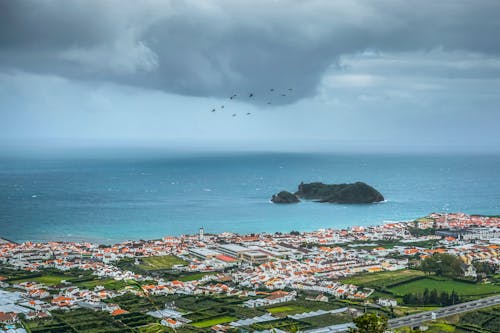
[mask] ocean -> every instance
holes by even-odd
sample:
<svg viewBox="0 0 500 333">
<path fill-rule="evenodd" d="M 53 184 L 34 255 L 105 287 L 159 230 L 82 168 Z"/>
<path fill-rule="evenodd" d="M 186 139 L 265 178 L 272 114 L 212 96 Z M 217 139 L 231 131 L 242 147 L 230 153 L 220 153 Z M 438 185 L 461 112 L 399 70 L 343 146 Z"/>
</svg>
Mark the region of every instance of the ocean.
<svg viewBox="0 0 500 333">
<path fill-rule="evenodd" d="M 410 220 L 434 212 L 464 212 L 474 214 L 500 214 L 500 156 L 484 155 L 386 155 L 260 153 L 232 154 L 228 153 L 197 155 L 164 153 L 138 155 L 131 152 L 115 156 L 32 158 L 0 157 L 0 236 L 15 241 L 74 241 L 84 240 L 109 243 L 130 239 L 154 239 L 169 235 L 194 234 L 203 226 L 206 233 L 230 232 L 243 233 L 301 231 L 323 228 L 341 228 L 356 225 L 372 225 L 392 221 Z M 309 182 L 341 183 L 363 181 L 378 189 L 386 197 L 386 202 L 366 205 L 350 205 L 307 202 L 290 205 L 277 205 L 270 203 L 270 196 L 282 190 L 295 191 L 300 181 Z"/>
</svg>

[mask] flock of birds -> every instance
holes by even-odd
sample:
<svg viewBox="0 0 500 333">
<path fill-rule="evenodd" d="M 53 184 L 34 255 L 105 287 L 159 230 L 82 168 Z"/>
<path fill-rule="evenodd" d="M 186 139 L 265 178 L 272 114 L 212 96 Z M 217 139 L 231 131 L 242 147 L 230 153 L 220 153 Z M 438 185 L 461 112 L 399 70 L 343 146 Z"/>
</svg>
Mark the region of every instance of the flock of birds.
<svg viewBox="0 0 500 333">
<path fill-rule="evenodd" d="M 293 88 L 288 88 L 285 92 L 281 92 L 275 91 L 277 90 L 273 88 L 269 88 L 269 93 L 267 97 L 267 105 L 271 105 L 273 103 L 269 100 L 270 98 L 268 97 L 276 96 L 285 97 L 293 92 Z M 222 105 L 218 108 L 212 108 L 211 111 L 212 113 L 216 113 L 217 111 L 221 111 L 225 109 L 225 105 Z M 249 92 L 247 98 L 251 99 L 255 99 L 255 95 L 253 92 Z M 233 100 L 237 98 L 239 94 L 234 94 L 229 97 L 229 100 Z M 246 116 L 250 116 L 252 112 L 246 112 Z M 232 117 L 236 117 L 238 114 L 236 113 L 232 113 Z"/>
</svg>

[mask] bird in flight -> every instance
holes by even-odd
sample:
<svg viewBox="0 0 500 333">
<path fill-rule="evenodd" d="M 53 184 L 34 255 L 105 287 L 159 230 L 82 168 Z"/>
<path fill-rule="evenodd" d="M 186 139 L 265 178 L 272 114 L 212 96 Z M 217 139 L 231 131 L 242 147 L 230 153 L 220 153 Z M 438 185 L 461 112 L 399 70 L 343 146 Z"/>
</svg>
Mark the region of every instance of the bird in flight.
<svg viewBox="0 0 500 333">
<path fill-rule="evenodd" d="M 274 88 L 271 88 L 270 91 L 273 92 L 274 90 Z"/>
<path fill-rule="evenodd" d="M 288 88 L 288 91 L 292 91 L 293 89 L 292 88 Z"/>
<path fill-rule="evenodd" d="M 217 110 L 213 109 L 212 108 L 211 112 L 215 112 Z"/>
<path fill-rule="evenodd" d="M 224 105 L 221 105 L 221 109 L 224 109 Z"/>
<path fill-rule="evenodd" d="M 273 104 L 271 102 L 267 102 L 268 106 L 269 105 Z"/>
<path fill-rule="evenodd" d="M 255 95 L 252 93 L 251 93 L 249 94 L 249 98 L 251 98 Z"/>
<path fill-rule="evenodd" d="M 249 112 L 247 112 L 246 115 L 251 115 L 251 113 Z"/>
<path fill-rule="evenodd" d="M 234 113 L 233 112 L 232 117 L 236 117 L 236 114 Z"/>
<path fill-rule="evenodd" d="M 235 94 L 231 96 L 230 99 L 235 99 L 233 98 L 237 97 L 237 94 Z"/>
<path fill-rule="evenodd" d="M 281 94 L 281 96 L 286 96 L 286 94 Z"/>
</svg>

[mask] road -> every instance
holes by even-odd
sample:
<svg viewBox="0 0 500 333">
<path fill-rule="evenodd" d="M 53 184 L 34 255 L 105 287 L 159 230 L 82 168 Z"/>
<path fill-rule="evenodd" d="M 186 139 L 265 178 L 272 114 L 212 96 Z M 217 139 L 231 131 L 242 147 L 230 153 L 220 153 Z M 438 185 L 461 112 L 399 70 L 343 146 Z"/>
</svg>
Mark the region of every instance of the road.
<svg viewBox="0 0 500 333">
<path fill-rule="evenodd" d="M 423 323 L 435 319 L 446 317 L 453 315 L 476 310 L 487 307 L 498 305 L 500 304 L 500 295 L 497 295 L 473 301 L 462 303 L 455 305 L 444 307 L 431 311 L 422 312 L 417 314 L 391 319 L 389 321 L 389 328 L 397 328 L 407 326 L 418 326 Z M 354 326 L 353 322 L 344 324 L 336 325 L 304 331 L 307 333 L 336 333 L 347 332 L 349 328 Z"/>
<path fill-rule="evenodd" d="M 389 320 L 389 326 L 392 328 L 396 328 L 406 326 L 418 326 L 424 322 L 457 314 L 477 310 L 483 308 L 500 304 L 500 295 L 494 296 L 477 300 L 440 308 L 432 311 L 427 311 L 412 315 Z"/>
</svg>

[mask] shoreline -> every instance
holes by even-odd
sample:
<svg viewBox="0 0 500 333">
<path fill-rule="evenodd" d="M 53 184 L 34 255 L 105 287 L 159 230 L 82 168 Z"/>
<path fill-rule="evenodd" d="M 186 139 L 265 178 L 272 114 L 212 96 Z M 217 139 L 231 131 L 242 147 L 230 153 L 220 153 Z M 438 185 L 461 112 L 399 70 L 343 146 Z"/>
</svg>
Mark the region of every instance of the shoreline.
<svg viewBox="0 0 500 333">
<path fill-rule="evenodd" d="M 199 226 L 204 229 L 205 235 L 218 236 L 224 234 L 232 234 L 236 236 L 247 236 L 252 234 L 261 236 L 272 235 L 277 233 L 288 234 L 292 232 L 299 232 L 303 234 L 317 233 L 323 231 L 330 231 L 334 232 L 347 231 L 359 229 L 370 229 L 382 227 L 387 225 L 406 224 L 427 219 L 434 214 L 443 216 L 450 215 L 463 215 L 469 218 L 490 219 L 500 219 L 500 214 L 469 214 L 461 212 L 450 213 L 442 212 L 433 212 L 425 215 L 410 219 L 404 220 L 385 220 L 380 223 L 372 224 L 359 224 L 346 227 L 340 227 L 338 228 L 330 227 L 302 230 L 300 228 L 290 229 L 286 231 L 280 231 L 270 232 L 264 231 L 243 233 L 245 232 L 235 232 L 231 231 L 213 232 L 207 231 L 205 226 Z M 175 239 L 184 237 L 188 238 L 198 235 L 197 231 L 189 234 L 182 234 L 174 235 L 170 234 L 149 238 L 144 237 L 132 239 L 118 239 L 120 240 L 108 239 L 106 242 L 99 238 L 89 237 L 85 237 L 74 239 L 68 238 L 63 240 L 57 239 L 63 237 L 57 237 L 47 240 L 36 240 L 32 239 L 28 240 L 19 240 L 13 241 L 4 237 L 0 236 L 0 245 L 4 241 L 7 243 L 17 244 L 28 243 L 36 243 L 43 244 L 52 242 L 57 243 L 90 243 L 98 245 L 103 245 L 110 246 L 118 244 L 138 242 L 149 242 L 160 241 L 167 238 Z"/>
</svg>

